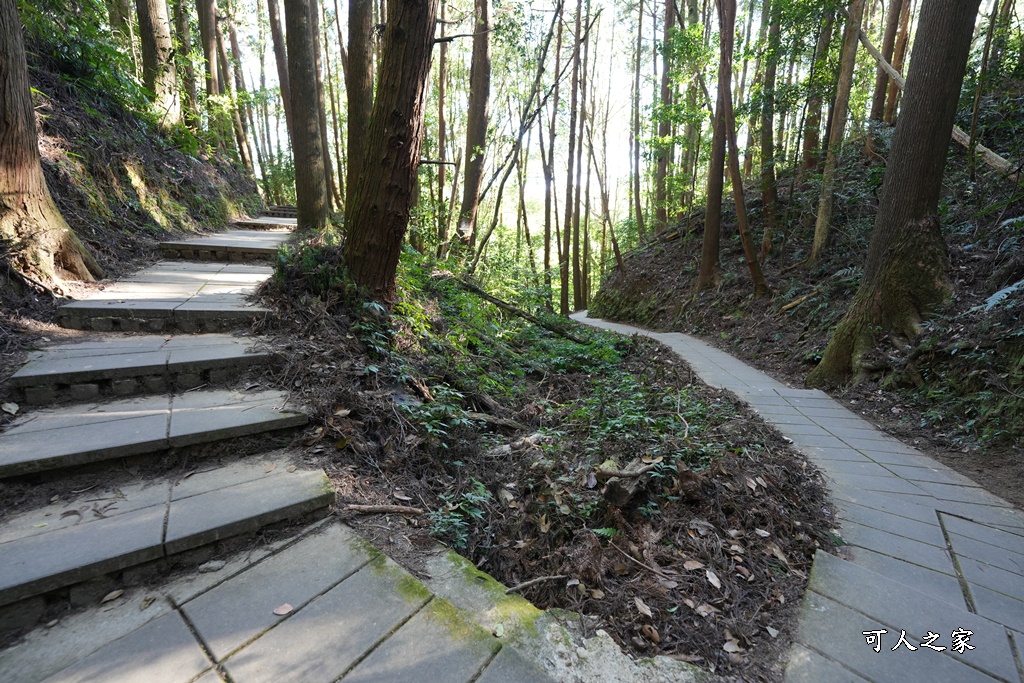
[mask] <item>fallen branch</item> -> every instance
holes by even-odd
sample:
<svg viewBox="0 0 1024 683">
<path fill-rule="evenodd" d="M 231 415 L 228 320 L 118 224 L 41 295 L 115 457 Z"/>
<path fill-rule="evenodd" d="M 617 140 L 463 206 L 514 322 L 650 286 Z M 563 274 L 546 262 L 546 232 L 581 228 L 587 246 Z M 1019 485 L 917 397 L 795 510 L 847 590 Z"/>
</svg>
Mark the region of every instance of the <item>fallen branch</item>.
<svg viewBox="0 0 1024 683">
<path fill-rule="evenodd" d="M 514 592 L 519 592 L 523 589 L 543 582 L 559 580 L 569 578 L 565 575 L 552 575 L 548 576 L 544 576 L 529 580 L 507 589 L 505 592 L 506 595 L 510 594 Z"/>
<path fill-rule="evenodd" d="M 595 473 L 598 479 L 623 478 L 632 478 L 639 477 L 655 469 L 659 463 L 652 463 L 635 470 L 613 470 L 597 468 Z"/>
<path fill-rule="evenodd" d="M 818 294 L 817 289 L 808 294 L 798 298 L 791 302 L 780 308 L 780 313 L 789 311 L 795 308 Z"/>
<path fill-rule="evenodd" d="M 631 561 L 663 578 L 668 579 L 669 577 L 664 569 L 653 567 L 638 560 L 623 550 L 613 543 L 609 541 L 609 545 L 615 549 L 625 557 Z"/>
<path fill-rule="evenodd" d="M 1023 180 L 1021 173 L 1022 164 L 1015 166 L 1009 161 L 990 149 L 975 142 L 973 152 L 981 155 L 982 160 L 988 165 L 1001 173 L 1011 181 L 1019 183 Z M 905 88 L 906 82 L 902 75 L 886 60 L 862 30 L 859 35 L 860 41 L 871 55 L 902 92 Z M 952 132 L 952 139 L 966 148 L 971 154 L 971 136 L 956 125 Z"/>
<path fill-rule="evenodd" d="M 557 335 L 582 345 L 587 345 L 587 342 L 560 327 L 544 321 L 488 293 L 479 287 L 467 281 L 452 276 L 451 279 L 464 289 L 477 295 L 505 311 L 552 332 Z"/>
<path fill-rule="evenodd" d="M 418 515 L 425 514 L 422 509 L 407 506 L 395 505 L 371 505 L 347 504 L 344 508 L 344 510 L 360 514 L 395 514 Z"/>
</svg>

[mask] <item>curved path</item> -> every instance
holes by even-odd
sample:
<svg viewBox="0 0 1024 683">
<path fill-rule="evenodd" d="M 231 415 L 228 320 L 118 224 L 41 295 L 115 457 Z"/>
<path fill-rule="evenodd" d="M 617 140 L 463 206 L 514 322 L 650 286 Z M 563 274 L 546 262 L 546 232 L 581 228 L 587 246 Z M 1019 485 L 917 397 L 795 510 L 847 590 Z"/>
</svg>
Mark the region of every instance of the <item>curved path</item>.
<svg viewBox="0 0 1024 683">
<path fill-rule="evenodd" d="M 841 558 L 818 551 L 786 670 L 785 680 L 824 683 L 832 681 L 921 681 L 938 682 L 997 681 L 1024 683 L 1024 515 L 1011 504 L 985 491 L 972 481 L 884 433 L 820 391 L 792 388 L 685 333 L 654 333 L 636 327 L 589 318 L 585 310 L 571 316 L 580 323 L 608 330 L 651 337 L 672 348 L 709 385 L 731 391 L 794 443 L 794 447 L 822 471 L 829 482 L 844 544 Z"/>
</svg>

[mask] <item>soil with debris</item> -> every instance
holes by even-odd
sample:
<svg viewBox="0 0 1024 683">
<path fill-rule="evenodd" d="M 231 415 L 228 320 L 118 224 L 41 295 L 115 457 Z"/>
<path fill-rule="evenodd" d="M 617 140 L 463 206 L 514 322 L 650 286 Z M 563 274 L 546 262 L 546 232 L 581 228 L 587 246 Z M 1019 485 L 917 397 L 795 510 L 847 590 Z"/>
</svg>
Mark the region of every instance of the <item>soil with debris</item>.
<svg viewBox="0 0 1024 683">
<path fill-rule="evenodd" d="M 988 490 L 1019 506 L 1024 505 L 1024 243 L 1024 189 L 981 171 L 976 183 L 967 179 L 963 151 L 952 147 L 942 201 L 945 213 L 942 222 L 951 260 L 952 299 L 925 324 L 916 340 L 882 338 L 866 363 L 873 369 L 862 381 L 829 392 L 833 397 L 880 428 L 973 479 Z M 837 203 L 834 241 L 821 266 L 809 269 L 802 265 L 810 249 L 818 184 L 780 178 L 784 227 L 762 269 L 774 295 L 754 301 L 733 214 L 724 219 L 721 287 L 692 295 L 701 245 L 700 217 L 665 233 L 625 258 L 625 271 L 611 270 L 590 308 L 592 316 L 696 336 L 799 388 L 826 348 L 831 331 L 843 316 L 857 288 L 877 207 L 877 195 L 884 168 L 863 158 L 862 148 L 854 141 L 842 164 L 844 201 Z M 760 198 L 748 196 L 755 237 L 763 230 Z"/>
<path fill-rule="evenodd" d="M 742 681 L 781 681 L 783 663 L 815 550 L 836 548 L 821 476 L 775 432 L 728 395 L 702 384 L 672 351 L 651 340 L 601 337 L 618 355 L 616 377 L 624 378 L 621 401 L 598 365 L 587 365 L 592 350 L 559 340 L 578 360 L 557 355 L 554 365 L 538 364 L 517 380 L 514 397 L 470 380 L 454 347 L 423 348 L 462 335 L 450 295 L 428 282 L 419 300 L 425 321 L 404 302 L 393 320 L 353 306 L 339 290 L 315 296 L 303 291 L 302 272 L 296 268 L 264 287 L 264 302 L 275 305 L 278 314 L 259 329 L 286 358 L 272 379 L 311 411 L 311 425 L 301 438 L 308 464 L 323 467 L 337 488 L 339 513 L 392 557 L 422 576 L 424 552 L 440 539 L 541 608 L 561 607 L 592 616 L 586 629 L 608 631 L 624 649 L 638 656 L 667 655 Z M 492 378 L 511 371 L 509 358 L 539 358 L 552 341 L 549 332 L 515 335 L 495 308 L 495 339 L 479 339 L 470 352 Z M 356 515 L 346 505 L 416 507 L 412 514 Z M 640 469 L 644 475 L 609 480 L 604 470 Z M 390 329 L 389 352 L 374 351 L 384 328 Z M 608 333 L 574 328 L 574 334 L 589 340 Z M 489 344 L 504 345 L 498 354 L 486 349 Z"/>
</svg>

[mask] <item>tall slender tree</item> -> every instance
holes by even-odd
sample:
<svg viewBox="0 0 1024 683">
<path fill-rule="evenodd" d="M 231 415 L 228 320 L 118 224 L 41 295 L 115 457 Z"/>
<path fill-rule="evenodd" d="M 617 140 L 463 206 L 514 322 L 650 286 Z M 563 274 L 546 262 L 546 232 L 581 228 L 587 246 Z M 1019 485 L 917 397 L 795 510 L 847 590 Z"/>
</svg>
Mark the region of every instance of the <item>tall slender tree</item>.
<svg viewBox="0 0 1024 683">
<path fill-rule="evenodd" d="M 287 49 L 279 11 L 278 0 L 267 0 L 268 15 L 272 42 L 278 76 L 279 86 L 288 134 L 290 139 L 292 127 L 292 106 L 290 94 L 290 80 L 288 64 Z"/>
<path fill-rule="evenodd" d="M 191 58 L 192 44 L 187 0 L 174 0 L 174 17 L 177 46 L 175 53 L 178 61 L 184 89 L 185 98 L 182 106 L 184 123 L 194 130 L 198 129 L 200 118 L 195 72 Z"/>
<path fill-rule="evenodd" d="M 671 69 L 671 40 L 673 35 L 676 11 L 675 0 L 665 0 L 664 8 L 663 35 L 661 44 L 662 60 L 660 91 L 660 100 L 661 112 L 658 118 L 658 141 L 655 147 L 656 164 L 655 175 L 655 230 L 659 233 L 666 229 L 668 217 L 668 198 L 667 185 L 670 159 L 672 155 L 672 116 L 671 111 L 673 96 L 673 89 Z"/>
<path fill-rule="evenodd" d="M 143 65 L 143 82 L 153 97 L 153 107 L 163 126 L 168 127 L 181 123 L 181 112 L 177 81 L 170 21 L 166 0 L 136 0 Z"/>
<path fill-rule="evenodd" d="M 297 219 L 299 230 L 319 232 L 326 228 L 328 219 L 328 195 L 319 121 L 317 85 L 313 47 L 312 21 L 309 0 L 285 0 L 284 4 L 291 103 L 293 115 L 292 142 L 295 172 Z"/>
<path fill-rule="evenodd" d="M 218 11 L 216 0 L 196 0 L 198 19 L 202 46 L 206 68 L 206 89 L 208 96 L 212 97 L 222 94 L 222 86 L 219 76 L 216 28 Z"/>
<path fill-rule="evenodd" d="M 490 39 L 491 25 L 489 0 L 474 0 L 473 44 L 468 103 L 462 204 L 459 212 L 458 231 L 461 240 L 468 245 L 475 245 L 476 224 L 485 159 L 491 74 L 491 60 Z"/>
<path fill-rule="evenodd" d="M 345 205 L 345 225 L 349 226 L 352 216 L 352 209 L 355 204 L 355 194 L 359 185 L 358 181 L 362 168 L 370 118 L 373 104 L 373 55 L 372 50 L 373 0 L 349 0 L 348 19 L 349 42 L 348 49 L 348 68 L 346 72 L 347 114 L 348 125 L 347 134 L 348 161 L 346 182 L 347 194 Z"/>
<path fill-rule="evenodd" d="M 570 283 L 570 263 L 573 205 L 573 175 L 575 167 L 576 143 L 580 70 L 580 49 L 583 5 L 581 0 L 577 0 L 572 57 L 572 76 L 569 114 L 570 122 L 568 137 L 568 170 L 566 184 L 566 196 L 562 237 L 562 250 L 560 256 L 560 313 L 567 316 L 570 311 L 569 303 Z"/>
</svg>

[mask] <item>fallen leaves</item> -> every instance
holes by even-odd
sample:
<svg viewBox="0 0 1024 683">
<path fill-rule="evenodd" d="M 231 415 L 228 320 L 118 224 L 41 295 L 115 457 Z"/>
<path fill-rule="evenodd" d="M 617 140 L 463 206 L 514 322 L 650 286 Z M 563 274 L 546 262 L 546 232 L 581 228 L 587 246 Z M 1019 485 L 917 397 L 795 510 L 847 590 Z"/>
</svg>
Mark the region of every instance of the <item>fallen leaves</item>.
<svg viewBox="0 0 1024 683">
<path fill-rule="evenodd" d="M 126 593 L 124 589 L 118 589 L 110 592 L 101 599 L 101 604 L 107 603 L 116 600 Z"/>
<path fill-rule="evenodd" d="M 4 412 L 11 415 L 16 415 L 20 408 L 18 404 L 10 402 L 1 404 L 0 407 Z"/>
<path fill-rule="evenodd" d="M 719 578 L 715 572 L 710 569 L 706 569 L 705 572 L 706 577 L 709 583 L 717 589 L 722 589 L 722 584 Z"/>
<path fill-rule="evenodd" d="M 642 614 L 648 617 L 653 618 L 653 614 L 651 608 L 638 596 L 634 598 L 634 603 L 638 611 Z"/>
<path fill-rule="evenodd" d="M 292 605 L 288 603 L 284 603 L 278 607 L 273 610 L 273 614 L 277 616 L 283 616 L 288 614 L 294 610 Z"/>
</svg>

